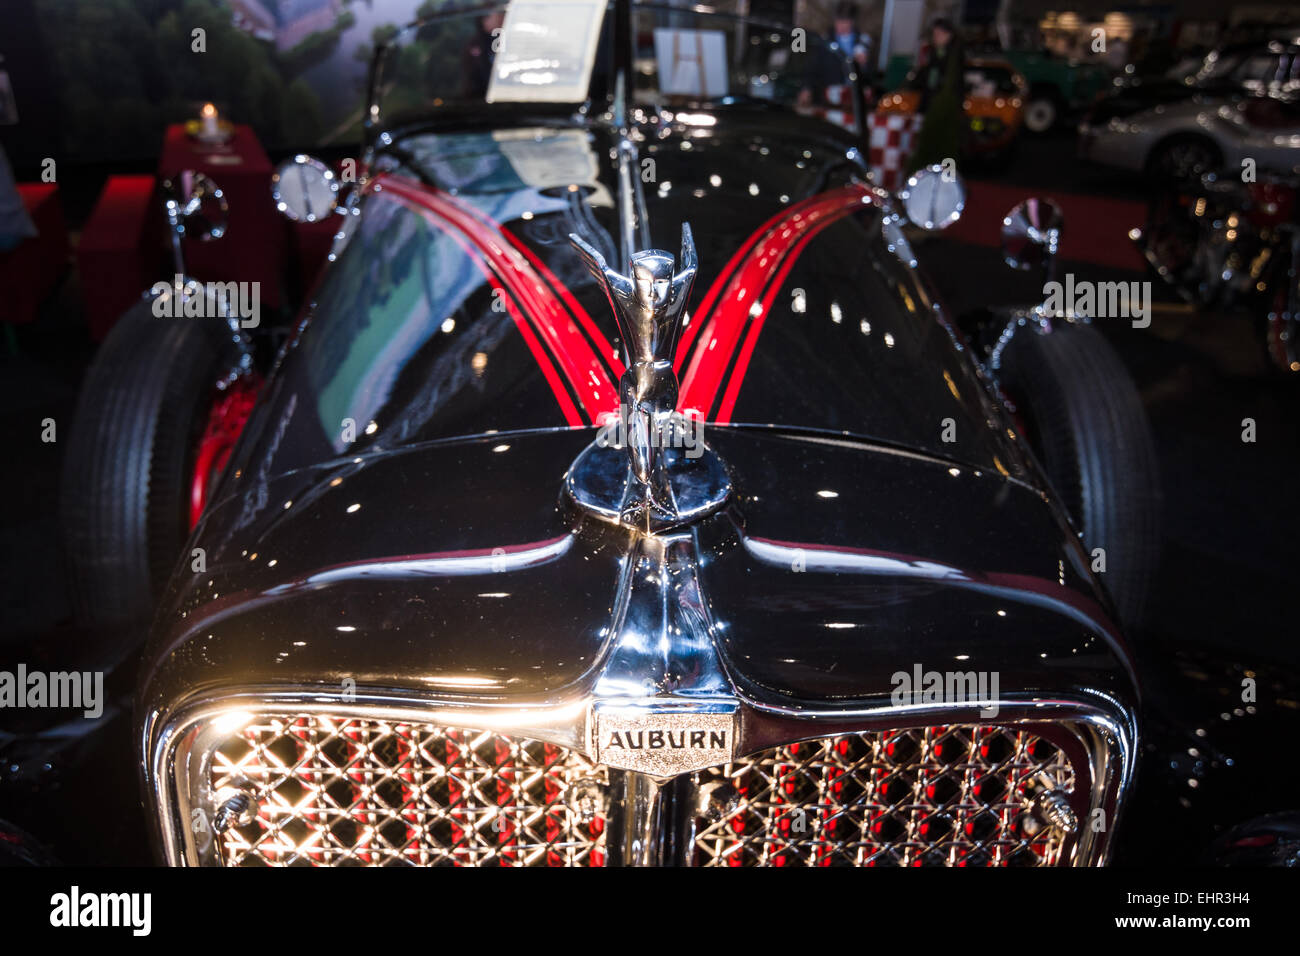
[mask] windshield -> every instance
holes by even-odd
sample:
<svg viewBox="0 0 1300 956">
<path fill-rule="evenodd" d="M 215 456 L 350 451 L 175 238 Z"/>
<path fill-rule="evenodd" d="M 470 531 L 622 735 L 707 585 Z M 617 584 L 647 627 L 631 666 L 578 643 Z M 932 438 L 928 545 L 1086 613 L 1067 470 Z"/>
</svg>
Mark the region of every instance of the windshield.
<svg viewBox="0 0 1300 956">
<path fill-rule="evenodd" d="M 615 91 L 614 4 L 593 0 L 514 0 L 508 3 L 448 6 L 392 34 L 377 52 L 371 70 L 367 126 L 371 133 L 438 116 L 499 114 L 502 109 L 526 107 L 532 115 L 549 109 L 569 116 L 577 109 L 606 109 Z M 867 63 L 867 47 L 854 37 L 830 39 L 791 26 L 715 9 L 690 9 L 655 3 L 633 5 L 629 92 L 631 101 L 650 108 L 749 103 L 804 107 L 843 104 L 856 65 Z"/>
</svg>

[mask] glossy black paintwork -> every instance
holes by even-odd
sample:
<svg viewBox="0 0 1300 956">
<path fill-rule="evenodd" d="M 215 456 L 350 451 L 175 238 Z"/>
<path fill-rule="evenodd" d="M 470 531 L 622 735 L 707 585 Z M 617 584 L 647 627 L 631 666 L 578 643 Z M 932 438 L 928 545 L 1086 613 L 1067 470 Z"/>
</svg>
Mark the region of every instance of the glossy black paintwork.
<svg viewBox="0 0 1300 956">
<path fill-rule="evenodd" d="M 1122 651 L 1076 542 L 1037 490 L 997 473 L 806 436 L 782 437 L 715 429 L 709 436 L 721 455 L 743 473 L 737 510 L 743 530 L 737 547 L 714 542 L 720 557 L 703 565 L 703 590 L 717 602 L 715 616 L 728 623 L 720 645 L 734 669 L 767 692 L 809 701 L 853 698 L 863 693 L 862 680 L 869 673 L 872 684 L 916 661 L 937 669 L 999 670 L 1006 689 L 1025 692 L 1062 690 L 1058 675 L 1068 671 L 1072 686 L 1128 694 Z"/>
<path fill-rule="evenodd" d="M 382 193 L 364 199 L 359 229 L 322 284 L 309 320 L 281 363 L 191 544 L 206 550 L 207 572 L 178 569 L 147 652 L 138 715 L 148 733 L 177 706 L 236 687 L 336 690 L 349 677 L 360 693 L 523 704 L 583 697 L 609 653 L 613 610 L 631 532 L 574 513 L 561 498 L 562 477 L 596 429 L 566 427 L 550 388 L 461 246 Z M 810 241 L 776 297 L 729 425 L 705 428 L 735 484 L 730 506 L 695 527 L 700 582 L 729 679 L 748 700 L 777 709 L 885 704 L 899 670 L 999 670 L 1002 695 L 1022 700 L 1089 697 L 1121 719 L 1136 707 L 1135 675 L 1075 536 L 984 389 L 978 371 L 915 273 L 883 246 L 878 196 Z M 747 236 L 787 204 L 849 182 L 848 143 L 821 127 L 740 116 L 710 127 L 653 134 L 641 146 L 657 160 L 657 184 L 647 195 L 653 239 L 671 247 L 684 217 L 694 225 L 700 261 L 695 303 Z M 481 135 L 413 144 L 427 175 L 513 232 L 563 280 L 613 344 L 615 321 L 564 235 L 614 233 L 611 143 L 598 131 L 565 142 L 587 160 L 545 170 Z M 344 418 L 356 421 L 356 441 L 343 441 Z M 807 309 L 795 313 L 793 289 L 802 289 Z M 942 440 L 949 419 L 957 441 Z"/>
<path fill-rule="evenodd" d="M 611 616 L 631 532 L 574 514 L 560 499 L 560 477 L 591 435 L 584 431 L 550 431 L 432 443 L 333 467 L 306 469 L 270 482 L 265 507 L 251 514 L 242 498 L 229 498 L 210 513 L 197 540 L 207 551 L 207 574 L 185 574 L 151 653 L 155 662 L 144 702 L 149 710 L 226 686 L 254 683 L 336 687 L 345 676 L 375 690 L 458 697 L 470 678 L 474 698 L 538 702 L 589 689 L 609 649 Z M 753 699 L 793 706 L 817 701 L 860 702 L 889 696 L 892 674 L 919 662 L 928 668 L 999 669 L 1004 692 L 1020 694 L 1102 691 L 1124 699 L 1132 694 L 1124 653 L 1073 537 L 1040 493 L 1015 479 L 880 447 L 745 428 L 714 428 L 705 433 L 727 463 L 737 487 L 732 507 L 697 526 L 701 585 L 713 619 L 723 627 L 720 650 L 732 679 Z M 869 551 L 874 565 L 864 570 L 818 568 L 818 549 Z M 802 567 L 762 559 L 754 543 L 796 543 L 807 555 Z"/>
</svg>

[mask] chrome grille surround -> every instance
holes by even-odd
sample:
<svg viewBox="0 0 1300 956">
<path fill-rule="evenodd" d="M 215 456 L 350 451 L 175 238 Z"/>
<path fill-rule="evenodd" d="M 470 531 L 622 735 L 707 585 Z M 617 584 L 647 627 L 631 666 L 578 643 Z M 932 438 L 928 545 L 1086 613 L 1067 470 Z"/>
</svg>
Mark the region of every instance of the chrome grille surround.
<svg viewBox="0 0 1300 956">
<path fill-rule="evenodd" d="M 859 837 L 853 850 L 831 846 L 830 833 L 816 821 L 838 818 L 814 793 L 806 795 L 810 833 L 795 853 L 778 845 L 781 840 L 739 842 L 743 847 L 701 852 L 696 843 L 716 821 L 686 812 L 687 823 L 677 843 L 690 849 L 674 859 L 659 857 L 660 862 L 705 865 L 731 864 L 813 865 L 954 864 L 1093 865 L 1104 861 L 1120 795 L 1132 777 L 1133 725 L 1115 719 L 1113 710 L 1081 699 L 1000 703 L 999 732 L 985 725 L 945 725 L 943 732 L 923 729 L 940 725 L 934 718 L 975 716 L 927 708 L 850 713 L 825 711 L 793 718 L 778 713 L 750 711 L 745 739 L 763 750 L 730 765 L 666 780 L 595 768 L 585 756 L 584 705 L 580 702 L 552 708 L 471 708 L 446 705 L 437 710 L 392 698 L 375 698 L 344 704 L 298 694 L 247 692 L 191 706 L 145 732 L 155 734 L 148 782 L 155 796 L 166 859 L 173 864 L 204 865 L 259 864 L 342 865 L 435 863 L 573 865 L 643 863 L 648 857 L 629 852 L 631 834 L 645 823 L 638 805 L 649 789 L 675 792 L 675 799 L 699 802 L 702 791 L 742 769 L 745 773 L 785 755 L 803 754 L 816 763 L 811 746 L 826 749 L 825 738 L 855 738 L 858 746 L 887 747 L 891 738 L 930 741 L 931 758 L 947 759 L 933 748 L 942 734 L 995 733 L 1016 740 L 1018 754 L 1030 756 L 1034 738 L 1050 740 L 1061 752 L 1043 765 L 1054 781 L 1074 784 L 1070 802 L 1079 820 L 1102 808 L 1106 827 L 1080 826 L 1076 839 L 1036 835 L 1028 842 L 1035 859 L 1013 858 L 1024 842 L 1011 806 L 1000 807 L 1000 842 L 984 836 L 985 849 L 995 850 L 987 861 L 979 856 L 982 848 L 949 838 L 945 857 L 926 856 L 905 840 L 886 841 L 872 860 L 869 839 Z M 312 761 L 345 745 L 328 743 L 329 726 L 341 727 L 341 722 L 351 722 L 343 734 L 355 751 L 351 772 L 331 761 L 359 794 L 370 793 L 371 799 L 331 798 L 338 808 L 323 808 L 337 822 L 346 810 L 362 815 L 359 830 L 400 819 L 406 826 L 414 816 L 418 838 L 388 832 L 382 842 L 372 835 L 361 849 L 348 842 L 355 831 L 336 828 L 330 840 L 293 860 L 264 838 L 265 850 L 253 850 L 258 835 L 276 828 L 267 825 L 276 813 L 292 813 L 294 787 L 281 792 L 283 811 L 264 807 L 261 792 L 257 793 L 259 825 L 248 831 L 241 825 L 223 835 L 194 824 L 196 817 L 211 819 L 230 785 L 249 787 L 258 775 L 269 783 L 288 774 L 288 766 L 263 768 L 245 758 L 258 747 L 229 748 L 245 727 L 269 736 L 261 745 L 262 761 L 275 753 L 277 735 L 292 737 Z M 557 747 L 565 772 L 608 783 L 609 814 L 600 832 L 556 837 L 552 828 L 549 849 L 537 828 L 538 817 L 556 816 L 556 802 L 512 793 L 503 804 L 487 769 L 495 770 L 498 738 L 524 750 L 523 763 L 536 763 L 535 747 L 544 741 Z M 410 786 L 411 806 L 392 799 L 392 781 L 383 809 L 372 798 L 382 781 L 415 771 L 390 768 L 383 743 L 384 726 L 401 727 L 436 750 L 448 726 L 495 728 L 473 733 L 477 786 L 469 790 L 476 802 L 449 809 L 439 803 L 441 791 L 427 780 Z M 918 799 L 910 803 L 851 805 L 837 815 L 848 826 L 889 813 L 911 819 L 915 828 L 923 819 L 915 814 L 929 805 Z M 451 851 L 423 843 L 442 823 L 458 822 L 476 820 L 476 840 Z M 1015 782 L 1024 783 L 1023 799 L 1031 797 L 1030 766 L 1022 756 L 1007 760 L 986 765 L 985 774 L 999 768 Z M 872 784 L 865 760 L 855 765 L 822 759 L 822 771 L 843 769 L 849 780 L 837 792 L 857 788 L 864 777 Z M 317 745 L 305 746 L 288 728 L 303 720 L 317 723 Z M 499 833 L 530 819 L 512 853 L 501 852 Z M 297 762 L 296 778 L 333 774 L 329 767 Z M 764 798 L 750 786 L 748 813 L 759 813 Z M 945 802 L 946 813 L 972 812 L 962 799 Z M 359 724 L 369 724 L 370 744 L 346 736 L 359 733 Z M 419 759 L 426 777 L 437 775 L 436 760 Z M 970 760 L 956 779 L 982 771 Z M 818 737 L 807 736 L 811 720 L 820 728 Z M 1010 797 L 1016 788 L 1009 785 L 1006 805 L 1023 806 Z M 277 832 L 291 835 L 287 815 Z M 918 752 L 917 773 L 926 772 L 925 761 Z M 805 767 L 801 772 L 806 789 L 812 772 Z M 364 768 L 366 761 L 378 759 L 383 767 Z M 789 783 L 769 771 L 769 778 L 783 786 Z M 934 781 L 938 764 L 929 768 L 927 781 Z M 896 731 L 898 725 L 921 726 L 918 730 Z M 258 858 L 265 851 L 275 851 L 276 859 Z M 878 798 L 885 780 L 873 781 Z M 567 815 L 561 829 L 573 834 Z M 717 827 L 710 838 L 717 842 L 723 832 Z M 492 819 L 509 820 L 492 830 Z M 958 770 L 944 763 L 949 778 Z M 923 795 L 932 802 L 944 794 Z M 803 744 L 781 744 L 804 737 Z M 841 795 L 840 804 L 853 802 Z"/>
<path fill-rule="evenodd" d="M 696 817 L 692 837 L 693 864 L 705 866 L 944 866 L 1059 865 L 1065 858 L 1072 835 L 1057 827 L 1044 825 L 1034 812 L 1034 798 L 1052 791 L 1068 793 L 1075 790 L 1076 774 L 1062 750 L 1044 738 L 1024 730 L 982 725 L 962 725 L 834 736 L 778 747 L 694 775 L 694 788 L 704 796 L 705 811 Z"/>
</svg>

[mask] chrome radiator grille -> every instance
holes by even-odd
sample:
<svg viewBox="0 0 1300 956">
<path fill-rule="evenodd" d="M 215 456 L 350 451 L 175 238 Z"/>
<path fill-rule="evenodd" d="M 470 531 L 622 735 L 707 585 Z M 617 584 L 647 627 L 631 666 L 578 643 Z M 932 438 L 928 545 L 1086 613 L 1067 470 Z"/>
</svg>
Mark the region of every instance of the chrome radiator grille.
<svg viewBox="0 0 1300 956">
<path fill-rule="evenodd" d="M 704 812 L 697 820 L 692 849 L 696 866 L 1048 866 L 1062 862 L 1066 833 L 1044 823 L 1033 811 L 1035 796 L 1056 789 L 1073 790 L 1074 774 L 1062 752 L 1043 738 L 1011 729 L 977 726 L 950 726 L 826 738 L 767 750 L 742 761 L 695 774 Z"/>
<path fill-rule="evenodd" d="M 482 731 L 368 719 L 300 715 L 255 718 L 214 750 L 207 779 L 214 808 L 235 793 L 251 797 L 246 814 L 214 826 L 213 861 L 229 866 L 327 865 L 601 866 L 620 858 L 619 772 L 596 765 L 576 751 L 542 741 Z M 1064 753 L 1042 736 L 1012 728 L 964 725 L 842 735 L 779 747 L 673 780 L 662 792 L 695 808 L 684 862 L 703 866 L 1054 865 L 1069 862 L 1072 836 L 1047 822 L 1041 804 L 1046 794 L 1073 792 L 1077 777 Z"/>
<path fill-rule="evenodd" d="M 605 863 L 605 819 L 590 803 L 605 787 L 608 775 L 577 752 L 543 742 L 479 731 L 372 720 L 304 716 L 258 719 L 222 745 L 214 755 L 211 778 L 213 792 L 242 791 L 256 795 L 257 815 L 248 825 L 231 827 L 217 837 L 220 860 L 226 865 L 410 865 L 599 866 Z"/>
</svg>

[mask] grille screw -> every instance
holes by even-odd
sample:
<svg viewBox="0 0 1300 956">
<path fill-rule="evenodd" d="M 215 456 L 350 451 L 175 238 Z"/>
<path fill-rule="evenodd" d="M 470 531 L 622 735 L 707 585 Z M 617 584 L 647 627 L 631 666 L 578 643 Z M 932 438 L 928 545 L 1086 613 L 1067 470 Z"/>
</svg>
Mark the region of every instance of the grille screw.
<svg viewBox="0 0 1300 956">
<path fill-rule="evenodd" d="M 605 789 L 599 780 L 589 777 L 575 781 L 568 789 L 567 801 L 570 808 L 578 817 L 581 823 L 588 824 L 597 817 L 606 814 L 608 801 Z"/>
<path fill-rule="evenodd" d="M 1050 825 L 1066 833 L 1074 833 L 1078 826 L 1077 817 L 1069 803 L 1068 796 L 1061 790 L 1055 789 L 1040 793 L 1035 801 L 1035 807 L 1039 815 Z"/>
<path fill-rule="evenodd" d="M 218 808 L 214 816 L 213 829 L 219 835 L 234 826 L 246 826 L 256 818 L 257 803 L 254 797 L 246 791 L 238 790 L 224 790 L 217 794 Z"/>
<path fill-rule="evenodd" d="M 698 798 L 697 811 L 701 817 L 713 821 L 724 819 L 734 813 L 740 806 L 739 794 L 729 782 L 718 780 L 702 783 L 698 790 Z"/>
</svg>

